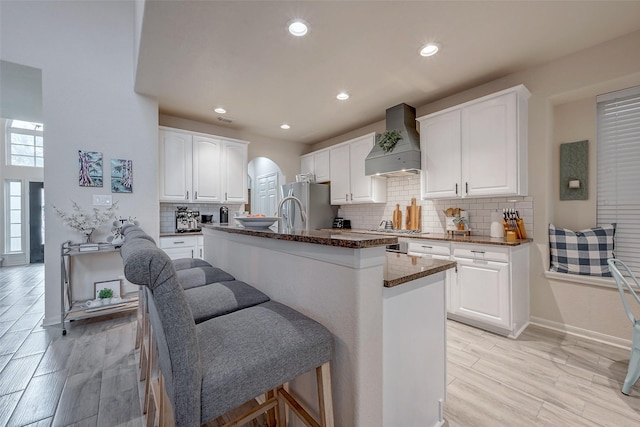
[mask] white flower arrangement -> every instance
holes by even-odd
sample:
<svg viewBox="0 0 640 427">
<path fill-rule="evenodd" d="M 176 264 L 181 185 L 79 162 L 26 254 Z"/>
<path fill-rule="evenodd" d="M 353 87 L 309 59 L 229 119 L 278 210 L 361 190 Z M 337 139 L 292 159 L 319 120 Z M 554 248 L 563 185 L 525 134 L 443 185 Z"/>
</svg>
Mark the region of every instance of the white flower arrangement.
<svg viewBox="0 0 640 427">
<path fill-rule="evenodd" d="M 64 225 L 68 226 L 75 229 L 86 236 L 87 242 L 91 242 L 91 235 L 95 229 L 114 216 L 117 209 L 117 201 L 104 210 L 93 208 L 92 214 L 86 214 L 80 206 L 76 202 L 72 200 L 73 211 L 69 214 L 54 206 L 53 207 L 56 213 L 62 220 Z"/>
</svg>

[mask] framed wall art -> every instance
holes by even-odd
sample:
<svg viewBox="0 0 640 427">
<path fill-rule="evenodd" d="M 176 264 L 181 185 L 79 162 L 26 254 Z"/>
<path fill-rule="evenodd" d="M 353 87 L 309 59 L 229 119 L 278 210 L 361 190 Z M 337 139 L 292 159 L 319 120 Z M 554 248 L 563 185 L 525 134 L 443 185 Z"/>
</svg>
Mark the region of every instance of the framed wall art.
<svg viewBox="0 0 640 427">
<path fill-rule="evenodd" d="M 78 152 L 79 156 L 79 186 L 86 187 L 103 187 L 103 158 L 102 153 L 79 150 Z"/>
<path fill-rule="evenodd" d="M 132 164 L 132 160 L 115 159 L 111 159 L 111 189 L 112 193 L 132 193 L 132 183 L 133 177 Z"/>
</svg>

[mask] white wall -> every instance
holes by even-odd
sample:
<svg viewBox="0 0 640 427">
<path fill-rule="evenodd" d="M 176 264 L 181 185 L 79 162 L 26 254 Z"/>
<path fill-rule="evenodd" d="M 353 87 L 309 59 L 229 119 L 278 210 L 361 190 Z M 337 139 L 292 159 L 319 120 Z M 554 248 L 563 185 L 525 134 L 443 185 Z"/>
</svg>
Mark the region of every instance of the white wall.
<svg viewBox="0 0 640 427">
<path fill-rule="evenodd" d="M 42 69 L 43 83 L 43 112 L 45 128 L 45 197 L 46 201 L 45 290 L 45 324 L 59 322 L 60 304 L 60 244 L 67 239 L 79 240 L 78 234 L 62 225 L 50 206 L 69 209 L 72 199 L 87 209 L 91 208 L 93 194 L 111 194 L 108 163 L 111 158 L 132 159 L 134 178 L 132 194 L 114 194 L 112 199 L 119 201 L 119 214 L 137 216 L 150 234 L 157 234 L 159 212 L 157 182 L 157 152 L 158 136 L 157 101 L 133 93 L 134 63 L 134 4 L 130 2 L 96 1 L 1 1 L 0 6 L 0 51 L 1 59 Z M 78 149 L 102 152 L 105 163 L 105 188 L 91 188 L 78 187 Z M 122 275 L 121 260 L 110 259 L 107 271 L 100 273 L 115 278 Z M 97 234 L 103 238 L 108 234 L 108 225 Z"/>
</svg>

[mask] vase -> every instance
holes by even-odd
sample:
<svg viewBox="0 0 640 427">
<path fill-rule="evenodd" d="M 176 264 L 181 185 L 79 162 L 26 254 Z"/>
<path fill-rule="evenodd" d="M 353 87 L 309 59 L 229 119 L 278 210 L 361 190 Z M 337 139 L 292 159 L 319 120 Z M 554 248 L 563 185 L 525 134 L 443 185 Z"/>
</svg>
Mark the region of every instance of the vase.
<svg viewBox="0 0 640 427">
<path fill-rule="evenodd" d="M 94 229 L 90 229 L 86 230 L 83 230 L 83 234 L 85 235 L 85 242 L 83 243 L 92 243 L 92 234 L 94 231 Z"/>
</svg>

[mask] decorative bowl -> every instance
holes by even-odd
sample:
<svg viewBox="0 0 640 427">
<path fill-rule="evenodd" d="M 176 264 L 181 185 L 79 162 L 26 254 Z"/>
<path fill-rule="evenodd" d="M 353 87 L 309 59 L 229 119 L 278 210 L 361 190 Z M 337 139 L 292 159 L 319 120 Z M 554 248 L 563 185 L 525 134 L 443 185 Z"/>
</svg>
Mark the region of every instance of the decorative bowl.
<svg viewBox="0 0 640 427">
<path fill-rule="evenodd" d="M 280 219 L 279 217 L 235 217 L 234 219 L 246 228 L 268 228 L 274 224 L 274 223 Z"/>
</svg>

